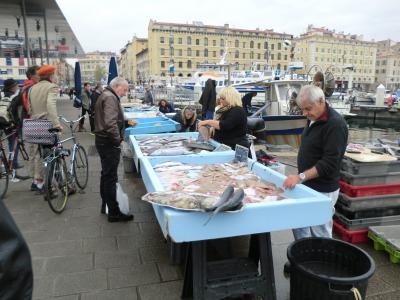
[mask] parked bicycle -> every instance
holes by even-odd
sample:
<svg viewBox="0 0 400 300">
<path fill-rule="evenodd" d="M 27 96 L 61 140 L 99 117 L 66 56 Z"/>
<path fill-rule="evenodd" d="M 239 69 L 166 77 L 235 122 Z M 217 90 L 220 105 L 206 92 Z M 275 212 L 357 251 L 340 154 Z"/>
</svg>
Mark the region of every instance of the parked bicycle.
<svg viewBox="0 0 400 300">
<path fill-rule="evenodd" d="M 77 142 L 73 128 L 75 123 L 79 122 L 85 115 L 76 120 L 68 120 L 61 116 L 58 118 L 70 127 L 69 128 L 72 136 L 63 140 L 59 140 L 57 132 L 61 130 L 57 128 L 49 129 L 49 131 L 54 133 L 56 136 L 54 145 L 50 148 L 50 154 L 48 154 L 44 161 L 46 172 L 44 187 L 44 196 L 50 207 L 55 213 L 61 213 L 65 208 L 68 201 L 69 195 L 73 193 L 76 188 L 75 183 L 82 191 L 87 186 L 89 170 L 88 160 L 86 150 Z M 73 145 L 71 149 L 65 149 L 64 144 L 69 141 L 73 141 Z M 66 157 L 70 157 L 70 162 L 67 168 Z"/>
<path fill-rule="evenodd" d="M 22 157 L 26 162 L 29 158 L 24 146 L 24 144 L 20 141 L 17 129 L 11 127 L 4 130 L 7 131 L 11 130 L 11 132 L 4 137 L 0 139 L 0 199 L 4 198 L 8 190 L 9 178 L 10 176 L 12 182 L 17 182 L 20 180 L 25 180 L 29 178 L 29 176 L 21 176 L 17 175 L 16 170 L 14 164 L 14 157 L 18 149 Z M 3 142 L 13 135 L 15 136 L 14 143 L 10 152 L 9 150 L 7 155 Z"/>
</svg>

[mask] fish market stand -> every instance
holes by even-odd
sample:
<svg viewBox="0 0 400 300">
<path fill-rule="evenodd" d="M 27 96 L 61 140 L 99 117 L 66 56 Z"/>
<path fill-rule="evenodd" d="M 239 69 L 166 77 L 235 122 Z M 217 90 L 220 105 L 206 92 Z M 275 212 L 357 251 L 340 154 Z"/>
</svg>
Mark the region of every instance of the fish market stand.
<svg viewBox="0 0 400 300">
<path fill-rule="evenodd" d="M 256 294 L 261 296 L 265 299 L 276 299 L 275 281 L 274 276 L 270 232 L 322 224 L 328 222 L 332 217 L 332 210 L 329 198 L 303 185 L 298 185 L 292 190 L 285 190 L 286 199 L 278 201 L 253 204 L 246 204 L 243 210 L 235 213 L 218 213 L 211 222 L 204 226 L 209 214 L 201 212 L 186 212 L 153 204 L 153 208 L 160 226 L 165 237 L 175 243 L 189 243 L 188 258 L 185 269 L 185 277 L 182 297 L 187 297 L 193 295 L 193 299 L 218 299 L 237 294 Z M 234 159 L 233 153 L 219 156 L 200 156 L 192 157 L 186 156 L 172 157 L 145 157 L 140 159 L 141 172 L 144 183 L 148 192 L 163 191 L 164 187 L 153 168 L 157 164 L 171 160 L 192 164 L 216 164 L 230 162 Z M 243 235 L 251 235 L 249 258 L 208 262 L 206 256 L 206 240 L 234 237 Z M 264 180 L 271 182 L 281 187 L 286 176 L 249 159 L 247 167 Z M 260 261 L 260 275 L 258 269 L 258 261 Z"/>
<path fill-rule="evenodd" d="M 129 136 L 129 140 L 132 151 L 134 163 L 138 173 L 140 169 L 139 163 L 139 159 L 150 156 L 144 155 L 139 144 L 140 141 L 151 137 L 159 138 L 166 137 L 164 138 L 171 137 L 180 137 L 195 140 L 198 138 L 199 134 L 198 132 L 185 132 L 181 133 L 175 133 L 157 134 L 156 136 L 151 134 L 147 134 L 131 135 Z M 230 154 L 234 153 L 229 146 L 224 145 L 217 142 L 213 139 L 209 140 L 209 144 L 215 147 L 216 151 L 197 153 L 199 154 L 188 154 L 186 155 L 194 158 L 200 155 L 207 156 L 211 156 L 209 155 L 216 156 Z M 163 158 L 171 158 L 171 156 L 156 156 Z"/>
<path fill-rule="evenodd" d="M 129 137 L 130 135 L 139 134 L 151 134 L 160 133 L 175 132 L 180 130 L 181 126 L 178 122 L 165 117 L 163 117 L 159 120 L 155 121 L 150 120 L 146 121 L 140 121 L 140 119 L 134 119 L 139 122 L 133 127 L 129 127 L 125 129 L 125 137 Z"/>
</svg>

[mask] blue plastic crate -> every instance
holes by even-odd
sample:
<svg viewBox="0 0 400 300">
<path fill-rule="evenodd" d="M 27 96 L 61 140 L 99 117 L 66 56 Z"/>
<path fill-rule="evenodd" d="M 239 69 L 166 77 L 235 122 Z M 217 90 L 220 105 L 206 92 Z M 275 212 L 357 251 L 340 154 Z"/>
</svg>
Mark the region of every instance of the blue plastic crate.
<svg viewBox="0 0 400 300">
<path fill-rule="evenodd" d="M 173 120 L 166 118 L 165 118 L 155 121 L 143 122 L 139 122 L 136 126 L 132 127 L 129 127 L 125 129 L 125 136 L 128 137 L 131 135 L 142 134 L 153 134 L 158 133 L 175 132 L 180 130 L 181 124 Z"/>
<path fill-rule="evenodd" d="M 165 237 L 170 237 L 175 243 L 213 239 L 254 234 L 323 224 L 332 219 L 332 210 L 329 198 L 303 185 L 299 185 L 291 190 L 286 190 L 285 194 L 288 198 L 284 200 L 246 205 L 242 211 L 235 213 L 221 213 L 215 216 L 213 220 L 204 226 L 209 214 L 200 212 L 187 212 L 164 207 L 157 205 L 153 205 L 156 216 Z M 229 162 L 233 160 L 235 154 L 228 154 L 217 156 L 211 156 L 199 155 L 195 157 L 191 156 L 167 157 L 143 157 L 140 162 L 142 178 L 148 192 L 164 191 L 163 185 L 153 168 L 157 164 L 167 161 L 178 161 L 193 164 L 212 164 Z M 249 160 L 248 167 L 264 180 L 275 183 L 277 186 L 281 186 L 286 177 L 279 173 L 254 161 Z"/>
</svg>

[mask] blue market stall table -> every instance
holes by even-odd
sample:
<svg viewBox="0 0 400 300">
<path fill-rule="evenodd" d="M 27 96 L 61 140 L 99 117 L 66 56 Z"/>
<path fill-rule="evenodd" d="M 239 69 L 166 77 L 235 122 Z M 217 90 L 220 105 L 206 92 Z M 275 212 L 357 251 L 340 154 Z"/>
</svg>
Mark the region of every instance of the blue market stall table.
<svg viewBox="0 0 400 300">
<path fill-rule="evenodd" d="M 287 198 L 277 201 L 247 204 L 241 211 L 234 213 L 219 213 L 205 226 L 204 224 L 208 217 L 208 213 L 198 212 L 187 212 L 153 204 L 153 208 L 160 226 L 165 237 L 175 243 L 189 243 L 189 258 L 186 265 L 183 298 L 193 294 L 193 299 L 218 299 L 237 294 L 257 294 L 267 299 L 276 299 L 270 232 L 323 224 L 332 218 L 332 210 L 329 198 L 300 184 L 292 190 L 287 190 L 283 193 Z M 251 247 L 248 258 L 227 261 L 207 262 L 205 249 L 207 240 L 234 237 L 244 235 L 251 235 Z M 165 191 L 164 186 L 154 169 L 155 165 L 171 160 L 171 158 L 155 158 L 145 157 L 140 160 L 142 178 L 148 192 Z M 285 176 L 249 159 L 248 168 L 263 180 L 282 186 Z M 231 162 L 234 158 L 233 154 L 216 156 L 202 156 L 194 158 L 187 156 L 174 157 L 172 161 L 178 161 L 183 163 L 205 165 Z M 260 262 L 260 273 L 258 269 L 258 262 Z"/>
<path fill-rule="evenodd" d="M 133 158 L 137 173 L 140 169 L 139 163 L 140 159 L 147 157 L 167 157 L 164 153 L 164 155 L 161 154 L 153 156 L 143 153 L 143 145 L 140 144 L 145 140 L 154 139 L 154 143 L 147 144 L 150 146 L 154 144 L 163 139 L 172 139 L 172 141 L 178 139 L 183 139 L 187 141 L 192 140 L 197 140 L 199 133 L 197 132 L 186 132 L 182 133 L 168 133 L 153 135 L 155 134 L 147 134 L 129 135 L 129 142 L 132 150 Z M 196 153 L 191 153 L 185 154 L 194 158 L 199 155 L 208 156 L 216 156 L 230 154 L 234 153 L 229 146 L 224 145 L 217 142 L 211 139 L 207 143 L 215 148 L 211 152 L 203 151 Z M 170 149 L 169 145 L 165 144 L 162 148 L 166 153 Z M 170 154 L 169 159 L 173 159 L 172 156 L 178 156 Z"/>
</svg>

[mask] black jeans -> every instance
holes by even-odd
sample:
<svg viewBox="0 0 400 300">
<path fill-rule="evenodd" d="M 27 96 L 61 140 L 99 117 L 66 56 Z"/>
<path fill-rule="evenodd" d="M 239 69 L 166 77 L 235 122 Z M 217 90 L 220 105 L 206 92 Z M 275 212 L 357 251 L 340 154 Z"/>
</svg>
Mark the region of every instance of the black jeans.
<svg viewBox="0 0 400 300">
<path fill-rule="evenodd" d="M 100 193 L 102 200 L 102 206 L 106 206 L 104 205 L 107 204 L 108 210 L 108 215 L 114 215 L 120 212 L 118 203 L 116 199 L 116 184 L 118 181 L 118 176 L 117 171 L 120 160 L 121 148 L 114 146 L 110 143 L 108 144 L 96 142 L 96 147 L 98 152 L 100 156 L 102 169 L 101 173 L 100 186 Z"/>
</svg>

